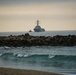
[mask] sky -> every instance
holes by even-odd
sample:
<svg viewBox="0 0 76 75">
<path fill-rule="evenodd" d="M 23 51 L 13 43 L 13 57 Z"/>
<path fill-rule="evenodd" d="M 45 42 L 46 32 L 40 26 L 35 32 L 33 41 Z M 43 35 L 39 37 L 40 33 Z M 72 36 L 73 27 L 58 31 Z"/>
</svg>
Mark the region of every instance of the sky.
<svg viewBox="0 0 76 75">
<path fill-rule="evenodd" d="M 10 32 L 23 31 L 27 31 L 32 30 L 33 32 L 33 30 L 36 25 L 36 21 L 39 20 L 40 22 L 40 26 L 46 30 L 47 31 L 53 31 L 57 30 L 55 31 L 66 30 L 76 30 L 76 0 L 0 0 L 0 32 Z"/>
</svg>

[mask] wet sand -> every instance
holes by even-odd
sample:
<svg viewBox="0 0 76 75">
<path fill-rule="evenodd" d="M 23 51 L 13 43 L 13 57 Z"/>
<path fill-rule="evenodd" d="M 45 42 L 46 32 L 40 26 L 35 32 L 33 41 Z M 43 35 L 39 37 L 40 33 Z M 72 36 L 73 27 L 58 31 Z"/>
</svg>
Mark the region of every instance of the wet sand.
<svg viewBox="0 0 76 75">
<path fill-rule="evenodd" d="M 59 74 L 47 72 L 39 71 L 31 70 L 27 70 L 17 69 L 5 68 L 0 68 L 0 75 L 61 75 L 63 74 Z"/>
</svg>

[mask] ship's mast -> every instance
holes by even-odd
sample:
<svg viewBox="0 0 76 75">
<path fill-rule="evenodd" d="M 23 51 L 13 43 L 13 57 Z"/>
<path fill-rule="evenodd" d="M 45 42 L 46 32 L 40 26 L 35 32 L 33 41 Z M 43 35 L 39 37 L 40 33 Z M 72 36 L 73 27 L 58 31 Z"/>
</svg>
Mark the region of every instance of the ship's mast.
<svg viewBox="0 0 76 75">
<path fill-rule="evenodd" d="M 37 26 L 39 26 L 39 20 L 37 20 Z"/>
</svg>

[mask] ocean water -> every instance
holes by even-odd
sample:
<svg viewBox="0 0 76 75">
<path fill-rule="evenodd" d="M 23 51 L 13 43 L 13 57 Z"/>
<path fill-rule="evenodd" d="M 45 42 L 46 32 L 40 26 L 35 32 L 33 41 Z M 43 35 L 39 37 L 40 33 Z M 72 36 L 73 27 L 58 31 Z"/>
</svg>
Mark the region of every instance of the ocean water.
<svg viewBox="0 0 76 75">
<path fill-rule="evenodd" d="M 52 31 L 40 32 L 0 32 L 0 36 L 4 36 L 15 35 L 20 35 L 28 33 L 31 35 L 36 36 L 49 36 L 62 35 L 76 35 L 76 30 L 71 30 L 73 31 Z"/>
<path fill-rule="evenodd" d="M 12 68 L 27 69 L 37 70 L 41 71 L 52 72 L 68 75 L 76 75 L 76 46 L 71 47 L 57 46 L 35 46 L 31 47 L 23 47 L 25 48 L 21 47 L 15 47 L 17 48 L 13 47 L 0 47 L 0 67 L 7 67 Z"/>
<path fill-rule="evenodd" d="M 53 72 L 62 74 L 67 75 L 76 75 L 76 46 L 40 46 L 24 47 L 8 47 L 4 46 L 6 47 L 0 47 L 0 67 L 16 68 L 21 69 L 36 70 L 49 72 Z M 39 36 L 47 36 L 62 35 L 76 35 L 76 31 L 60 31 L 62 32 L 58 31 L 59 32 L 53 31 L 55 32 L 43 32 L 37 33 L 35 32 L 29 33 L 30 35 Z M 21 33 L 17 32 L 12 33 L 8 32 L 10 33 L 0 33 L 0 36 L 15 35 L 25 34 L 25 32 L 19 32 Z"/>
</svg>

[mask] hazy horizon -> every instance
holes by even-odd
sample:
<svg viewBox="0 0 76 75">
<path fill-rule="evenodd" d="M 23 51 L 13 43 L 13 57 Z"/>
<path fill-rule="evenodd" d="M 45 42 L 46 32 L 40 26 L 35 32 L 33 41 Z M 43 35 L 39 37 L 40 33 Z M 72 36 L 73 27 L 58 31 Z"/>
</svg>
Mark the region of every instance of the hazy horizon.
<svg viewBox="0 0 76 75">
<path fill-rule="evenodd" d="M 46 30 L 47 31 L 53 31 L 68 30 L 76 30 L 76 0 L 0 0 L 0 32 L 10 32 L 27 31 L 32 30 L 33 32 L 33 30 L 36 25 L 36 21 L 39 20 L 40 22 L 40 26 Z"/>
</svg>

